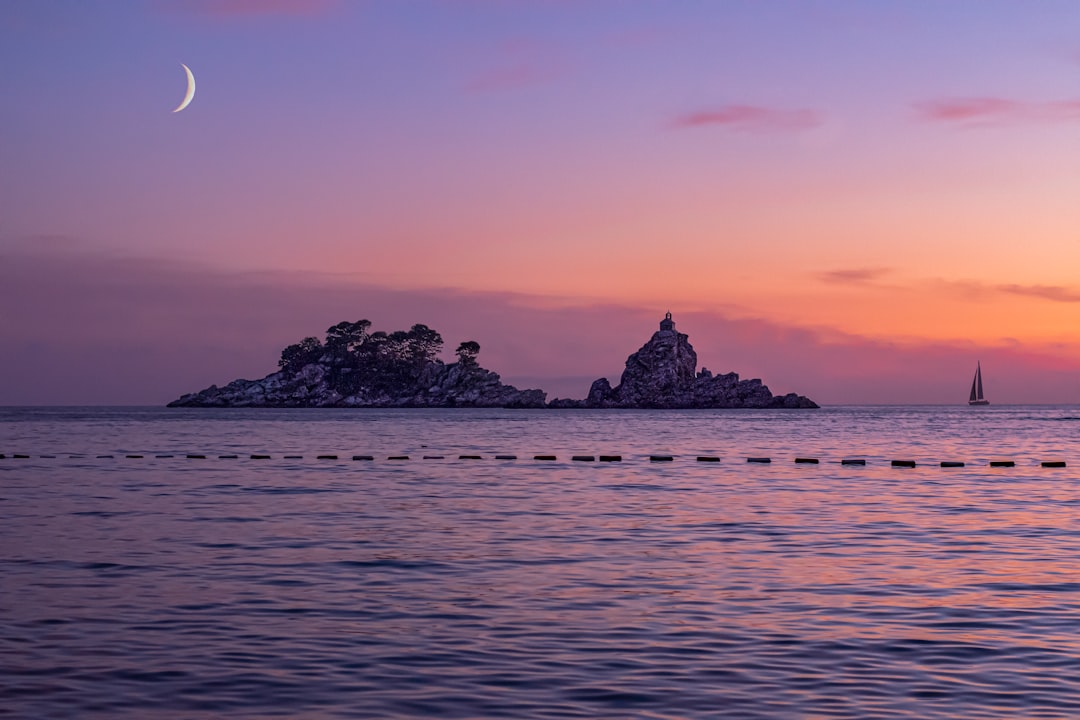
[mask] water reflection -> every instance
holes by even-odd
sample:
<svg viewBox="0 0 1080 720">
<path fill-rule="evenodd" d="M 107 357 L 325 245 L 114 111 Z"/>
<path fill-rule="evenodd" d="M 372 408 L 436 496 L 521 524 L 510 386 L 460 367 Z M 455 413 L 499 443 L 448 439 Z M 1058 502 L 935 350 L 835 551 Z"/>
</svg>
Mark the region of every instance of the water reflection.
<svg viewBox="0 0 1080 720">
<path fill-rule="evenodd" d="M 971 423 L 969 413 L 877 408 L 807 414 L 399 413 L 321 416 L 284 413 L 175 416 L 160 411 L 0 414 L 3 445 L 45 453 L 171 449 L 182 456 L 171 460 L 98 462 L 62 458 L 0 463 L 0 497 L 7 521 L 0 527 L 0 640 L 6 646 L 0 704 L 17 716 L 142 717 L 716 717 L 1064 717 L 1079 714 L 1080 530 L 1072 472 L 1037 468 L 1045 453 L 1080 456 L 1061 410 L 998 410 Z M 600 452 L 625 455 L 624 463 L 512 462 L 316 463 L 316 453 L 515 454 Z M 296 452 L 308 461 L 186 461 L 191 448 L 215 454 L 227 447 L 236 452 Z M 995 457 L 1008 450 L 1027 465 L 1008 469 L 934 467 L 932 459 Z M 875 462 L 857 468 L 835 463 L 855 449 Z M 900 455 L 920 460 L 915 469 L 892 469 L 887 462 Z M 679 459 L 654 465 L 643 459 L 660 448 Z M 832 462 L 797 467 L 795 455 L 818 455 Z M 745 463 L 755 453 L 777 458 L 770 466 Z M 721 454 L 721 463 L 695 463 L 694 456 Z"/>
</svg>

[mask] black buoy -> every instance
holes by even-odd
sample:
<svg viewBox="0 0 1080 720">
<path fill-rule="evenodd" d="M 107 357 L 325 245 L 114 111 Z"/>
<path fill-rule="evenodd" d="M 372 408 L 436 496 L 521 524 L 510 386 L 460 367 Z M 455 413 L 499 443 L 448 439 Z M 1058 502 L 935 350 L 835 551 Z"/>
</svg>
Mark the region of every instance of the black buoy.
<svg viewBox="0 0 1080 720">
<path fill-rule="evenodd" d="M 206 455 L 204 454 L 188 454 L 186 459 L 206 459 Z"/>
<path fill-rule="evenodd" d="M 716 456 L 699 456 L 696 458 L 697 462 L 709 462 L 716 463 L 720 462 L 720 457 Z"/>
<path fill-rule="evenodd" d="M 338 455 L 332 455 L 328 454 L 326 455 L 318 455 L 316 459 L 321 460 L 338 460 Z"/>
<path fill-rule="evenodd" d="M 939 466 L 943 468 L 948 468 L 965 467 L 965 463 L 961 461 L 942 461 Z"/>
<path fill-rule="evenodd" d="M 841 460 L 841 465 L 858 466 L 866 466 L 866 460 L 857 458 L 847 458 Z"/>
<path fill-rule="evenodd" d="M 622 455 L 600 455 L 597 459 L 601 462 L 622 462 Z"/>
<path fill-rule="evenodd" d="M 170 454 L 162 454 L 154 456 L 159 459 L 166 459 L 173 458 L 174 456 Z"/>
<path fill-rule="evenodd" d="M 990 467 L 1015 467 L 1015 462 L 1011 460 L 1000 460 L 998 461 L 990 461 L 989 464 Z"/>
<path fill-rule="evenodd" d="M 219 459 L 238 459 L 238 455 L 234 454 L 228 454 L 224 455 L 219 455 Z"/>
<path fill-rule="evenodd" d="M 518 459 L 516 455 L 496 455 L 495 458 L 497 460 L 514 460 Z"/>
<path fill-rule="evenodd" d="M 375 456 L 370 455 L 353 455 L 352 458 L 353 461 L 373 461 Z"/>
<path fill-rule="evenodd" d="M 134 454 L 131 454 L 124 456 L 128 459 L 141 459 L 145 456 L 142 455 Z"/>
<path fill-rule="evenodd" d="M 589 455 L 572 455 L 572 461 L 587 462 L 591 462 L 595 461 L 595 456 Z"/>
<path fill-rule="evenodd" d="M 1043 461 L 1041 464 L 1042 467 L 1047 468 L 1062 468 L 1066 467 L 1066 461 Z"/>
<path fill-rule="evenodd" d="M 17 453 L 13 455 L 13 458 L 18 459 L 29 459 L 31 455 L 25 454 L 21 454 Z"/>
<path fill-rule="evenodd" d="M 428 460 L 439 460 L 444 459 L 444 455 L 425 455 L 424 454 L 423 459 Z"/>
<path fill-rule="evenodd" d="M 303 459 L 303 455 L 286 455 L 282 458 L 288 460 L 298 460 Z"/>
<path fill-rule="evenodd" d="M 111 459 L 115 456 L 111 455 L 99 455 L 98 454 L 97 459 Z"/>
<path fill-rule="evenodd" d="M 670 462 L 674 460 L 673 456 L 667 455 L 650 455 L 650 462 Z"/>
<path fill-rule="evenodd" d="M 797 464 L 819 464 L 818 458 L 797 457 L 794 461 Z"/>
<path fill-rule="evenodd" d="M 554 461 L 557 459 L 555 455 L 535 455 L 533 460 L 544 461 Z"/>
<path fill-rule="evenodd" d="M 482 459 L 482 455 L 459 455 L 459 460 L 478 460 Z"/>
<path fill-rule="evenodd" d="M 891 463 L 892 467 L 897 467 L 912 468 L 916 467 L 916 462 L 911 460 L 893 460 Z"/>
<path fill-rule="evenodd" d="M 270 459 L 271 456 L 267 454 L 252 454 L 249 459 L 257 460 Z"/>
<path fill-rule="evenodd" d="M 396 456 L 388 456 L 387 460 L 408 460 L 410 459 L 408 455 L 400 455 Z"/>
<path fill-rule="evenodd" d="M 767 457 L 748 457 L 747 460 L 748 463 L 760 463 L 764 464 L 767 463 L 771 463 L 771 458 Z"/>
</svg>

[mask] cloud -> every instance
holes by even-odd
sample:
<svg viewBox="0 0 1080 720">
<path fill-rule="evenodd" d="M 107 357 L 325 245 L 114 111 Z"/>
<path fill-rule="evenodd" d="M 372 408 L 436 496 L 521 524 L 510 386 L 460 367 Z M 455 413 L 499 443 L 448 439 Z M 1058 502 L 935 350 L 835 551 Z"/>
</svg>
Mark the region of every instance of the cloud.
<svg viewBox="0 0 1080 720">
<path fill-rule="evenodd" d="M 838 269 L 829 271 L 825 271 L 817 274 L 818 279 L 828 284 L 865 284 L 878 280 L 892 272 L 891 268 L 872 267 L 862 268 Z"/>
<path fill-rule="evenodd" d="M 339 4 L 339 0 L 174 0 L 174 7 L 208 17 L 226 19 L 272 15 L 285 16 L 309 16 L 322 14 L 332 9 Z"/>
<path fill-rule="evenodd" d="M 550 81 L 558 76 L 559 72 L 554 67 L 545 67 L 535 63 L 523 61 L 505 66 L 491 69 L 479 74 L 466 84 L 465 89 L 470 92 L 493 92 L 514 89 L 541 84 Z"/>
<path fill-rule="evenodd" d="M 674 119 L 672 127 L 684 129 L 712 126 L 720 126 L 735 130 L 749 132 L 777 132 L 805 130 L 820 125 L 821 121 L 816 111 L 805 109 L 781 109 L 747 105 L 727 105 L 715 109 L 701 110 L 682 115 Z"/>
<path fill-rule="evenodd" d="M 949 292 L 972 301 L 982 301 L 997 295 L 1005 294 L 1063 303 L 1080 303 L 1080 289 L 1073 287 L 1046 285 L 1026 285 L 1011 283 L 993 284 L 972 280 L 955 280 L 933 279 L 924 282 L 940 290 Z"/>
<path fill-rule="evenodd" d="M 1019 295 L 1040 298 L 1056 302 L 1071 303 L 1080 303 L 1080 290 L 1058 286 L 1006 284 L 997 286 L 998 291 Z"/>
<path fill-rule="evenodd" d="M 419 321 L 441 332 L 450 351 L 465 339 L 480 342 L 482 363 L 519 387 L 539 387 L 554 395 L 584 398 L 591 380 L 604 376 L 617 383 L 627 356 L 649 338 L 666 308 L 572 302 L 561 298 L 437 288 L 403 290 L 373 285 L 345 276 L 322 273 L 233 273 L 188 263 L 106 254 L 70 241 L 0 242 L 0 307 L 13 309 L 0 314 L 0 367 L 4 368 L 0 405 L 43 404 L 162 404 L 182 394 L 242 377 L 257 378 L 275 370 L 281 348 L 343 320 L 369 319 L 381 330 L 404 329 Z M 683 312 L 674 307 L 678 330 L 689 334 L 701 364 L 716 372 L 738 371 L 744 378 L 761 377 L 775 393 L 799 392 L 824 403 L 964 402 L 976 356 L 993 382 L 993 402 L 1080 402 L 1080 345 L 1033 345 L 908 342 L 903 345 L 826 329 L 792 326 L 761 318 L 734 318 L 719 312 Z"/>
<path fill-rule="evenodd" d="M 961 98 L 945 99 L 925 102 L 916 106 L 925 119 L 948 122 L 999 118 L 1016 112 L 1018 103 L 1000 98 L 982 97 L 984 98 Z"/>
<path fill-rule="evenodd" d="M 922 118 L 929 121 L 975 126 L 1033 123 L 1046 123 L 1080 121 L 1080 99 L 1045 102 L 1026 102 L 997 97 L 965 97 L 940 99 L 917 104 L 916 109 Z"/>
<path fill-rule="evenodd" d="M 495 51 L 495 57 L 486 59 L 487 67 L 477 72 L 465 84 L 465 91 L 481 93 L 510 90 L 547 83 L 563 75 L 566 71 L 565 62 L 559 49 L 529 40 L 518 40 L 505 42 Z"/>
</svg>

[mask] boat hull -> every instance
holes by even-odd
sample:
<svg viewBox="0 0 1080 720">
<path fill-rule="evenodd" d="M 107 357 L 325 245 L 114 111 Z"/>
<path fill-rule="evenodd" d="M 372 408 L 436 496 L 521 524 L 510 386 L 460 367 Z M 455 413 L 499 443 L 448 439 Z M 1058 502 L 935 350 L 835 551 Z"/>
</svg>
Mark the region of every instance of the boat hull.
<svg viewBox="0 0 1080 720">
<path fill-rule="evenodd" d="M 989 405 L 989 400 L 973 400 L 968 402 L 970 406 L 982 406 Z"/>
</svg>

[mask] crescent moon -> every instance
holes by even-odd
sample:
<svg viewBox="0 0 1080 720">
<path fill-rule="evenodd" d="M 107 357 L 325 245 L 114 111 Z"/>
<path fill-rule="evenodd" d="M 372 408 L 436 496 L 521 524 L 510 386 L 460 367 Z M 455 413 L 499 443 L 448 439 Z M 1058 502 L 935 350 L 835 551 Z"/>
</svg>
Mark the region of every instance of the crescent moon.
<svg viewBox="0 0 1080 720">
<path fill-rule="evenodd" d="M 182 102 L 171 112 L 175 113 L 184 109 L 189 105 L 193 98 L 195 93 L 195 80 L 192 71 L 185 64 L 181 63 L 187 77 L 187 90 Z"/>
</svg>

